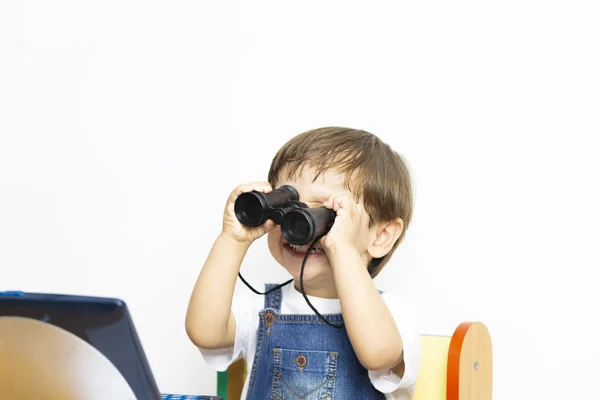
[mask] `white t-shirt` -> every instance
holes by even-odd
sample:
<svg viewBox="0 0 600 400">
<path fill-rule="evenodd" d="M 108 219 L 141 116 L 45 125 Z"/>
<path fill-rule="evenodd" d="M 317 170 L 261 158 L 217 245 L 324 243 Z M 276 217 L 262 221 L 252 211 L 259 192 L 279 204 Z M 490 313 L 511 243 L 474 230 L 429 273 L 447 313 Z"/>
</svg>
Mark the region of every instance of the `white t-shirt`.
<svg viewBox="0 0 600 400">
<path fill-rule="evenodd" d="M 413 309 L 405 299 L 391 293 L 384 293 L 382 297 L 393 316 L 403 342 L 405 369 L 404 377 L 400 378 L 390 370 L 368 371 L 371 382 L 376 389 L 385 394 L 387 400 L 408 400 L 412 398 L 420 364 L 420 338 Z M 232 312 L 236 320 L 236 335 L 234 347 L 216 350 L 200 349 L 201 354 L 208 365 L 219 371 L 225 371 L 230 364 L 243 357 L 250 369 L 254 360 L 259 322 L 259 313 L 264 307 L 265 296 L 255 294 L 246 289 L 235 294 L 232 304 Z M 304 299 L 291 282 L 282 288 L 282 295 L 281 314 L 314 314 Z M 309 300 L 321 314 L 330 314 L 341 313 L 341 307 L 338 299 L 327 299 L 308 296 Z M 242 399 L 246 397 L 250 375 L 248 374 L 243 388 Z M 373 338 L 376 340 L 376 331 Z"/>
</svg>

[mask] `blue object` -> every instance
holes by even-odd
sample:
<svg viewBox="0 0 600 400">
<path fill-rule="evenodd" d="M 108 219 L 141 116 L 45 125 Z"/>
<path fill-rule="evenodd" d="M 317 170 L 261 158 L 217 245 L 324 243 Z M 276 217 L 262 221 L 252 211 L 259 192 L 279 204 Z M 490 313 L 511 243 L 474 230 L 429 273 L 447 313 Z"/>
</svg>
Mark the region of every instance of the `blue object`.
<svg viewBox="0 0 600 400">
<path fill-rule="evenodd" d="M 5 292 L 0 292 L 0 296 L 13 297 L 21 297 L 25 295 L 25 293 L 21 291 L 3 291 Z"/>
<path fill-rule="evenodd" d="M 223 400 L 218 397 L 173 395 L 160 393 L 148 363 L 126 303 L 119 299 L 70 295 L 34 293 L 26 293 L 18 291 L 0 292 L 0 317 L 6 316 L 30 318 L 57 326 L 77 336 L 94 347 L 113 363 L 128 383 L 138 400 Z"/>
<path fill-rule="evenodd" d="M 385 395 L 375 389 L 371 383 L 367 370 L 362 366 L 353 349 L 345 328 L 336 329 L 323 322 L 317 315 L 305 315 L 281 314 L 282 292 L 281 288 L 269 293 L 276 285 L 268 284 L 265 289 L 266 293 L 264 309 L 260 311 L 256 354 L 250 370 L 248 397 L 254 399 L 268 399 L 273 398 L 284 399 L 312 397 L 320 399 L 335 398 L 370 400 L 385 400 Z M 343 320 L 342 313 L 324 315 L 329 323 L 340 324 Z"/>
</svg>

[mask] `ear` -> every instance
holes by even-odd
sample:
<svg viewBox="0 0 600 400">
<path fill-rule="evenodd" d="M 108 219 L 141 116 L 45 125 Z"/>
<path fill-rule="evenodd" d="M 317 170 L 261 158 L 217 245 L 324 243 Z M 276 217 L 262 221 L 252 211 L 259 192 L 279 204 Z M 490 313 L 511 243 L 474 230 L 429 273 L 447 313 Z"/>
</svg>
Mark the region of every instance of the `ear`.
<svg viewBox="0 0 600 400">
<path fill-rule="evenodd" d="M 404 225 L 403 221 L 400 217 L 396 219 L 385 223 L 377 227 L 377 233 L 374 241 L 367 250 L 369 254 L 372 258 L 379 258 L 383 257 L 389 253 L 393 246 L 399 238 L 403 231 Z"/>
</svg>

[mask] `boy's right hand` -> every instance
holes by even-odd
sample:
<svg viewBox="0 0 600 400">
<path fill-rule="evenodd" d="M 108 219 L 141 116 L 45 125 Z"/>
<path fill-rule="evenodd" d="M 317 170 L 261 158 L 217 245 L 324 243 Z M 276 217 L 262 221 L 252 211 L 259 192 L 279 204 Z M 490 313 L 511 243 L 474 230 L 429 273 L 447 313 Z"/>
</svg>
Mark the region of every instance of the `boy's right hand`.
<svg viewBox="0 0 600 400">
<path fill-rule="evenodd" d="M 251 192 L 255 190 L 262 193 L 268 193 L 272 191 L 271 185 L 267 182 L 255 182 L 240 185 L 233 190 L 228 199 L 225 208 L 223 223 L 223 233 L 238 243 L 249 246 L 252 242 L 261 237 L 266 233 L 274 229 L 276 225 L 273 221 L 269 219 L 262 225 L 258 227 L 246 227 L 240 223 L 235 214 L 234 208 L 236 199 L 243 193 Z"/>
</svg>

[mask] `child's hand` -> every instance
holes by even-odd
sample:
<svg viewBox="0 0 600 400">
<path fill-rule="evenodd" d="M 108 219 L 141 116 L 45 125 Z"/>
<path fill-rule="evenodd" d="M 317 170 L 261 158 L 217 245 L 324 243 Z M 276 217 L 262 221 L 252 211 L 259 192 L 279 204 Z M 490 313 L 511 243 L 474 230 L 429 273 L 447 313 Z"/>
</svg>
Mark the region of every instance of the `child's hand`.
<svg viewBox="0 0 600 400">
<path fill-rule="evenodd" d="M 228 198 L 225 208 L 223 223 L 223 233 L 238 243 L 246 245 L 250 245 L 254 241 L 276 227 L 275 223 L 269 219 L 261 226 L 253 228 L 242 225 L 238 220 L 235 214 L 234 209 L 236 199 L 243 193 L 251 192 L 255 190 L 262 193 L 268 193 L 272 191 L 271 185 L 267 182 L 254 182 L 241 185 L 235 188 Z"/>
<path fill-rule="evenodd" d="M 336 218 L 334 224 L 331 229 L 321 241 L 325 251 L 337 250 L 341 248 L 347 249 L 357 247 L 361 230 L 368 220 L 369 216 L 365 210 L 360 204 L 356 203 L 352 195 L 346 193 L 338 195 L 331 195 L 328 200 L 324 203 L 324 206 L 336 212 Z"/>
</svg>

